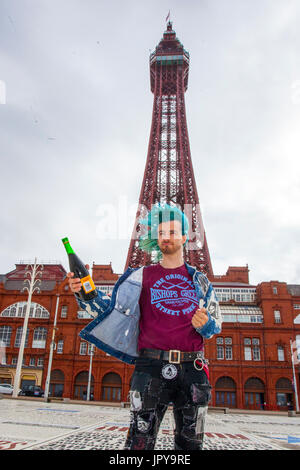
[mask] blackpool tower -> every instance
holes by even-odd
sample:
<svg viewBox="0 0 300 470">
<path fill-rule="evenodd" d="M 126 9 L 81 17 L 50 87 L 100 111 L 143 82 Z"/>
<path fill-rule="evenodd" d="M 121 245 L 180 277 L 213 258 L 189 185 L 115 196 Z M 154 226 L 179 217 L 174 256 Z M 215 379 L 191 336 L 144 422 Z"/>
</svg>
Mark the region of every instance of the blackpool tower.
<svg viewBox="0 0 300 470">
<path fill-rule="evenodd" d="M 178 39 L 170 21 L 169 21 L 163 37 L 150 57 L 150 76 L 151 90 L 154 95 L 152 118 L 147 158 L 136 217 L 125 267 L 125 269 L 129 266 L 134 268 L 152 263 L 151 256 L 138 248 L 138 239 L 141 229 L 138 218 L 145 216 L 155 203 L 165 203 L 176 206 L 185 212 L 189 220 L 189 240 L 184 249 L 184 258 L 187 263 L 197 268 L 209 277 L 213 276 L 213 272 L 201 213 L 192 163 L 188 134 L 184 94 L 188 85 L 189 63 L 189 54 Z"/>
</svg>

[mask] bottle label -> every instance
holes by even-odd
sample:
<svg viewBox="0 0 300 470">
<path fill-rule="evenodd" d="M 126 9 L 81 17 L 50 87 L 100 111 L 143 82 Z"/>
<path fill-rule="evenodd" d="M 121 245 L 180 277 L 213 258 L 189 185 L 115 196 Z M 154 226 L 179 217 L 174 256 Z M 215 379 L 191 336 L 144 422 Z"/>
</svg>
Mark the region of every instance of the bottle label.
<svg viewBox="0 0 300 470">
<path fill-rule="evenodd" d="M 95 286 L 93 281 L 90 275 L 89 275 L 85 277 L 80 279 L 82 286 L 85 292 L 85 293 L 89 293 L 94 290 L 95 290 Z"/>
</svg>

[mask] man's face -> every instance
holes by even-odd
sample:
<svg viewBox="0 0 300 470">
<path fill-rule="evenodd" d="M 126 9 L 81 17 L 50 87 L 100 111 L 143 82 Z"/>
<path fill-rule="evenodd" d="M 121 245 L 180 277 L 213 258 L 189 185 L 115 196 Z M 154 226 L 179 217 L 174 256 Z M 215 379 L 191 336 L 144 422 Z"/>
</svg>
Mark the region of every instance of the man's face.
<svg viewBox="0 0 300 470">
<path fill-rule="evenodd" d="M 182 247 L 186 240 L 186 235 L 183 236 L 182 233 L 181 223 L 176 220 L 174 221 L 166 222 L 162 222 L 158 227 L 158 245 L 160 249 L 163 254 L 172 254 L 177 252 Z"/>
</svg>

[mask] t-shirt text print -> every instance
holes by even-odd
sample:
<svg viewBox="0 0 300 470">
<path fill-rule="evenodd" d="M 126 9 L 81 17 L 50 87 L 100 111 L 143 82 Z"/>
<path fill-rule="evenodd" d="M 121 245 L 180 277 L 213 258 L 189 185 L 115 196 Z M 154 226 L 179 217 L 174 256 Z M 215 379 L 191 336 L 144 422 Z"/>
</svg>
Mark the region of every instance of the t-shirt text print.
<svg viewBox="0 0 300 470">
<path fill-rule="evenodd" d="M 195 289 L 194 289 L 192 281 L 188 279 L 188 277 L 181 274 L 175 274 L 171 273 L 164 276 L 157 281 L 150 290 L 151 292 L 151 304 L 158 308 L 161 312 L 172 315 L 188 314 L 195 310 L 195 305 L 198 306 L 198 301 Z"/>
<path fill-rule="evenodd" d="M 199 302 L 194 285 L 185 265 L 175 268 L 164 268 L 159 264 L 144 267 L 143 276 L 143 285 L 139 303 L 141 312 L 140 322 L 139 349 L 146 348 L 169 350 L 174 349 L 182 351 L 199 351 L 203 349 L 203 340 L 201 336 L 192 325 L 191 320 L 195 312 L 199 307 Z"/>
</svg>

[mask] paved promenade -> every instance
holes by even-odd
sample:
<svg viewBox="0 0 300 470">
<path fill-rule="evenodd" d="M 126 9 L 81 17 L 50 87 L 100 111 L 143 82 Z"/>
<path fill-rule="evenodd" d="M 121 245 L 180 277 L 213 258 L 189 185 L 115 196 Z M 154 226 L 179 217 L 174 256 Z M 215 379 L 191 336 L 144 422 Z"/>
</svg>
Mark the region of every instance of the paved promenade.
<svg viewBox="0 0 300 470">
<path fill-rule="evenodd" d="M 129 409 L 116 406 L 105 406 L 101 404 L 84 404 L 80 402 L 46 402 L 34 399 L 30 400 L 3 398 L 0 402 L 0 450 L 122 450 L 125 441 L 129 420 Z M 272 414 L 239 412 L 235 410 L 226 414 L 214 411 L 208 412 L 205 436 L 204 450 L 300 450 L 300 416 L 288 417 L 287 413 L 276 413 Z M 172 411 L 168 410 L 161 425 L 156 446 L 156 450 L 173 450 L 173 422 Z"/>
</svg>

